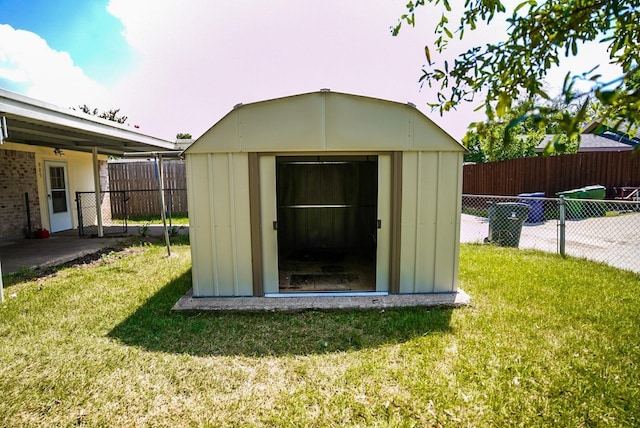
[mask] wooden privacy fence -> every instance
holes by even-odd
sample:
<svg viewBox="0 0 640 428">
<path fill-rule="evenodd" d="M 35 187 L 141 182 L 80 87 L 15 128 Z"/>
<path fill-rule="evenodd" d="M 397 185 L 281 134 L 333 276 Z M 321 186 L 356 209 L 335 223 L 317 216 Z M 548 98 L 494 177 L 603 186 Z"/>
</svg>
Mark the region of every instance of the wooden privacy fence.
<svg viewBox="0 0 640 428">
<path fill-rule="evenodd" d="M 131 218 L 153 216 L 160 215 L 161 203 L 158 188 L 158 178 L 157 165 L 154 160 L 145 161 L 127 162 L 110 161 L 108 165 L 109 179 L 109 191 L 126 191 L 126 204 L 120 199 L 111 201 L 112 218 Z M 165 201 L 168 211 L 174 215 L 188 215 L 187 205 L 185 164 L 183 160 L 164 160 L 163 165 L 165 196 Z"/>
<path fill-rule="evenodd" d="M 599 152 L 543 157 L 534 157 L 471 165 L 465 165 L 463 169 L 463 193 L 479 195 L 517 195 L 522 193 L 543 192 L 549 197 L 554 197 L 557 192 L 579 188 L 590 185 L 601 185 L 607 188 L 607 198 L 616 197 L 616 188 L 628 186 L 632 187 L 640 186 L 640 153 L 634 155 L 631 151 L 626 152 Z"/>
</svg>

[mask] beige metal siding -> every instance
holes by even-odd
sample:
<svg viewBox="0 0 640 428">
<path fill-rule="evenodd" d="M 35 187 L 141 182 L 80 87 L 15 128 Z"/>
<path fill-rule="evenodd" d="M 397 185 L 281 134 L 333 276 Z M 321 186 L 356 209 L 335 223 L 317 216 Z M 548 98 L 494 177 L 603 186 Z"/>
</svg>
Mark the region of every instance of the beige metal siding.
<svg viewBox="0 0 640 428">
<path fill-rule="evenodd" d="M 278 268 L 278 249 L 277 232 L 273 227 L 273 222 L 277 220 L 276 177 L 276 163 L 275 156 L 261 156 L 259 161 L 260 169 L 260 182 L 261 216 L 263 267 L 263 288 L 265 294 L 279 293 Z"/>
<path fill-rule="evenodd" d="M 462 195 L 463 179 L 463 173 L 464 153 L 457 153 L 456 166 L 457 164 L 457 182 L 454 190 L 456 195 L 455 200 L 456 205 L 455 208 L 455 236 L 448 239 L 452 239 L 455 244 L 454 250 L 455 254 L 453 259 L 454 263 L 452 267 L 453 270 L 452 275 L 452 283 L 454 288 L 457 292 L 458 286 L 458 280 L 460 256 L 460 240 L 461 218 Z"/>
<path fill-rule="evenodd" d="M 311 97 L 295 97 L 248 105 L 238 109 L 240 120 L 240 139 L 243 151 L 258 152 L 324 150 L 323 123 L 324 97 L 320 94 L 311 94 Z"/>
<path fill-rule="evenodd" d="M 436 210 L 437 214 L 435 263 L 434 285 L 433 292 L 447 292 L 456 291 L 457 286 L 454 280 L 458 264 L 460 201 L 459 179 L 462 165 L 459 161 L 459 153 L 451 152 L 438 152 L 438 166 Z"/>
<path fill-rule="evenodd" d="M 195 296 L 214 295 L 214 285 L 212 263 L 212 226 L 210 218 L 209 197 L 205 198 L 200 195 L 209 195 L 209 186 L 208 155 L 186 155 L 187 195 L 189 210 L 189 220 L 190 226 L 189 230 L 192 259 L 192 273 L 193 293 Z"/>
<path fill-rule="evenodd" d="M 378 218 L 381 222 L 381 228 L 377 229 L 376 268 L 376 291 L 382 292 L 389 291 L 390 279 L 390 252 L 391 210 L 391 154 L 378 155 L 378 189 L 377 214 Z"/>
<path fill-rule="evenodd" d="M 453 270 L 457 263 L 457 253 L 458 241 L 454 239 L 459 228 L 459 192 L 460 156 L 455 152 L 404 152 L 403 157 L 403 179 L 400 278 L 400 293 L 427 293 L 457 290 L 456 279 L 453 275 Z"/>
<path fill-rule="evenodd" d="M 240 151 L 240 132 L 239 127 L 240 118 L 237 110 L 233 110 L 224 117 L 211 128 L 207 131 L 190 146 L 185 153 L 192 154 L 220 153 L 231 152 L 236 152 Z"/>
<path fill-rule="evenodd" d="M 251 251 L 248 169 L 248 154 L 210 154 L 208 155 L 187 155 L 188 192 L 191 223 L 190 234 L 192 249 L 194 294 L 198 296 L 248 296 L 253 294 Z"/>
<path fill-rule="evenodd" d="M 410 150 L 423 151 L 448 151 L 457 151 L 464 152 L 463 146 L 455 141 L 455 140 L 433 122 L 417 110 L 414 109 L 411 118 L 411 139 Z"/>
<path fill-rule="evenodd" d="M 407 149 L 409 140 L 409 118 L 414 112 L 411 108 L 393 103 L 379 100 L 370 100 L 358 97 L 338 96 L 342 94 L 337 94 L 326 98 L 326 130 L 327 150 L 391 150 Z"/>
</svg>

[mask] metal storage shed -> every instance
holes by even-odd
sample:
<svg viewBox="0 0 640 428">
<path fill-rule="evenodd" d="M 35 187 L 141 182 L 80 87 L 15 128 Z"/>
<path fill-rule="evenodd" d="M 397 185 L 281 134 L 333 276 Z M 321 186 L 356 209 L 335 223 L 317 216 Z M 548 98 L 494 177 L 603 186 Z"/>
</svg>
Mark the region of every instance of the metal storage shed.
<svg viewBox="0 0 640 428">
<path fill-rule="evenodd" d="M 464 148 L 413 106 L 377 99 L 322 90 L 317 92 L 237 106 L 185 150 L 187 178 L 194 297 L 229 296 L 291 296 L 318 292 L 327 295 L 436 293 L 457 291 L 462 170 Z"/>
</svg>

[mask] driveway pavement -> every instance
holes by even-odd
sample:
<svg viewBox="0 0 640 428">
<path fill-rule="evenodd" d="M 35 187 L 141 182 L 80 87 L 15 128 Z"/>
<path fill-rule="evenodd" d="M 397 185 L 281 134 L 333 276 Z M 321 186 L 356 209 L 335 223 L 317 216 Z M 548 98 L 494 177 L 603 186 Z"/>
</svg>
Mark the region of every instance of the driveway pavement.
<svg viewBox="0 0 640 428">
<path fill-rule="evenodd" d="M 640 273 L 640 213 L 630 213 L 611 217 L 595 217 L 578 220 L 567 220 L 565 232 L 566 240 L 565 250 L 567 255 L 603 262 L 615 267 Z M 558 221 L 551 220 L 538 224 L 525 224 L 522 229 L 519 248 L 533 249 L 558 253 Z M 474 242 L 481 243 L 488 234 L 488 222 L 486 218 L 462 214 L 461 219 L 461 242 Z"/>
</svg>

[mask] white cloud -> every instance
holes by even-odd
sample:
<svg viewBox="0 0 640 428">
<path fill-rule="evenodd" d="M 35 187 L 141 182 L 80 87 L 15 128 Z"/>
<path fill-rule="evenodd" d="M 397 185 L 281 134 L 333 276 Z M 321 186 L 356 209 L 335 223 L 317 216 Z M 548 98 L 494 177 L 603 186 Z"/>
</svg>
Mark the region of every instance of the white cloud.
<svg viewBox="0 0 640 428">
<path fill-rule="evenodd" d="M 25 95 L 65 107 L 69 107 L 85 103 L 95 105 L 105 101 L 107 93 L 106 88 L 88 78 L 80 67 L 76 66 L 68 53 L 57 51 L 48 46 L 47 42 L 38 35 L 28 31 L 14 29 L 11 25 L 0 24 L 0 78 L 22 85 L 27 88 Z"/>
<path fill-rule="evenodd" d="M 142 130 L 170 138 L 178 132 L 189 132 L 198 137 L 238 103 L 245 103 L 317 90 L 323 88 L 404 102 L 411 101 L 420 107 L 424 106 L 427 95 L 421 92 L 417 82 L 424 59 L 425 30 L 408 29 L 395 38 L 391 36 L 389 28 L 403 11 L 403 5 L 383 0 L 363 0 L 346 2 L 335 0 L 319 2 L 280 0 L 245 2 L 227 2 L 196 0 L 188 2 L 111 0 L 107 10 L 123 22 L 125 38 L 137 52 L 138 63 L 135 70 L 113 88 L 121 97 L 120 104 L 134 122 L 139 121 Z M 457 136 L 463 135 L 466 128 L 459 119 L 453 127 L 460 130 Z"/>
</svg>

